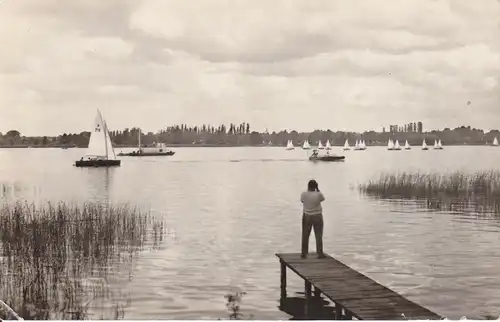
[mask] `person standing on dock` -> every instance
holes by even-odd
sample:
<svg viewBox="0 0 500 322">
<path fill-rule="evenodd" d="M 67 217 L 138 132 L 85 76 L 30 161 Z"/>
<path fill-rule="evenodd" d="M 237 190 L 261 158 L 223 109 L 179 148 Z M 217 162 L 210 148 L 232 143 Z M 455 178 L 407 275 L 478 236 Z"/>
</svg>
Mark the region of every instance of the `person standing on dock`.
<svg viewBox="0 0 500 322">
<path fill-rule="evenodd" d="M 306 258 L 308 253 L 309 239 L 312 229 L 314 229 L 316 244 L 316 250 L 319 258 L 324 258 L 325 256 L 323 252 L 323 226 L 324 226 L 321 203 L 325 200 L 323 193 L 319 190 L 318 183 L 314 180 L 310 180 L 308 184 L 308 189 L 301 194 L 301 201 L 303 204 L 302 231 L 302 244 L 301 257 Z"/>
</svg>

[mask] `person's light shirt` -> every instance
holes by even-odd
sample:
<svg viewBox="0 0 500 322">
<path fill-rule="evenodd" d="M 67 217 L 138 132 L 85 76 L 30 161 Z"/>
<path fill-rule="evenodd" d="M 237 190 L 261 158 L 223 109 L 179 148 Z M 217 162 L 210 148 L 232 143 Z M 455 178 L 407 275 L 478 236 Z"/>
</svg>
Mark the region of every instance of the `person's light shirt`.
<svg viewBox="0 0 500 322">
<path fill-rule="evenodd" d="M 321 202 L 325 200 L 325 198 L 321 191 L 306 191 L 301 194 L 301 201 L 303 204 L 303 213 L 307 215 L 317 215 L 322 214 L 322 209 Z"/>
</svg>

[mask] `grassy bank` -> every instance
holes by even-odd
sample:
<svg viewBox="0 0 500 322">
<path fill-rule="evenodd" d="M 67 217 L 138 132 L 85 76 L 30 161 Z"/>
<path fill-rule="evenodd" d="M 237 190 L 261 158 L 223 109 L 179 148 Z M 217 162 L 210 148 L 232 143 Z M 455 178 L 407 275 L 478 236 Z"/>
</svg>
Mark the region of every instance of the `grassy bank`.
<svg viewBox="0 0 500 322">
<path fill-rule="evenodd" d="M 422 199 L 427 201 L 427 205 L 432 208 L 446 208 L 450 210 L 462 210 L 467 209 L 481 213 L 493 213 L 500 214 L 500 171 L 483 171 L 471 173 L 457 172 L 448 173 L 409 173 L 405 172 L 389 174 L 385 173 L 381 175 L 378 179 L 369 181 L 365 184 L 359 186 L 360 191 L 367 195 L 379 198 L 388 199 L 400 198 L 401 199 Z"/>
<path fill-rule="evenodd" d="M 82 319 L 87 317 L 95 299 L 101 306 L 105 301 L 109 302 L 111 316 L 100 316 L 108 318 L 121 318 L 121 308 L 119 303 L 115 303 L 107 282 L 118 265 L 131 261 L 134 255 L 146 246 L 157 247 L 163 238 L 163 223 L 151 215 L 129 207 L 106 207 L 98 204 L 68 205 L 63 203 L 38 206 L 20 202 L 13 204 L 5 204 L 0 210 L 0 292 L 2 299 L 22 317 L 26 319 Z"/>
</svg>

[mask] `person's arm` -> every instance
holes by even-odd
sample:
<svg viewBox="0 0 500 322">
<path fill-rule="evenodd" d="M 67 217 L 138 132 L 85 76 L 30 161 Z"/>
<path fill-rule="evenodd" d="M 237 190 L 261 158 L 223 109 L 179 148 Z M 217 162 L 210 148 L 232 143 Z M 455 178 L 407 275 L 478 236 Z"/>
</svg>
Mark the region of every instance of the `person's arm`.
<svg viewBox="0 0 500 322">
<path fill-rule="evenodd" d="M 301 193 L 301 201 L 303 204 L 304 200 L 304 193 L 305 192 Z"/>
<path fill-rule="evenodd" d="M 320 198 L 320 202 L 324 201 L 325 199 L 325 198 L 322 192 L 318 191 L 319 193 Z"/>
</svg>

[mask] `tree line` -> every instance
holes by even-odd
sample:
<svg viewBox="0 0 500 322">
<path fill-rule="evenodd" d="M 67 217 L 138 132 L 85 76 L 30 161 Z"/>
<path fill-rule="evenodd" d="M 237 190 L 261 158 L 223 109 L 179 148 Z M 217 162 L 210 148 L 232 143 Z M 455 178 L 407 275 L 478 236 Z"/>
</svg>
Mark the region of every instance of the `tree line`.
<svg viewBox="0 0 500 322">
<path fill-rule="evenodd" d="M 419 133 L 418 131 L 404 132 L 383 130 L 382 132 L 366 131 L 362 133 L 326 130 L 316 130 L 311 132 L 283 131 L 264 132 L 252 131 L 249 123 L 244 122 L 240 124 L 231 123 L 227 125 L 223 124 L 216 126 L 207 124 L 191 126 L 184 124 L 170 126 L 156 132 L 145 132 L 137 127 L 128 128 L 121 130 L 110 130 L 110 137 L 116 147 L 134 147 L 138 145 L 139 133 L 141 133 L 141 144 L 150 145 L 156 142 L 162 142 L 168 145 L 211 146 L 260 146 L 265 145 L 284 146 L 289 139 L 296 145 L 301 145 L 306 139 L 314 146 L 320 139 L 324 144 L 328 139 L 332 145 L 343 145 L 345 140 L 349 140 L 351 145 L 357 140 L 362 139 L 369 145 L 385 145 L 389 139 L 404 141 L 408 140 L 411 145 L 420 145 L 425 138 L 431 145 L 435 139 L 441 139 L 446 145 L 469 144 L 478 145 L 491 143 L 496 136 L 500 140 L 500 134 L 498 130 L 493 130 L 488 132 L 468 126 L 462 126 L 451 129 L 435 130 Z M 87 131 L 76 133 L 64 133 L 58 136 L 23 136 L 18 130 L 10 130 L 4 134 L 0 133 L 0 147 L 60 147 L 64 146 L 87 147 L 91 133 Z"/>
</svg>

